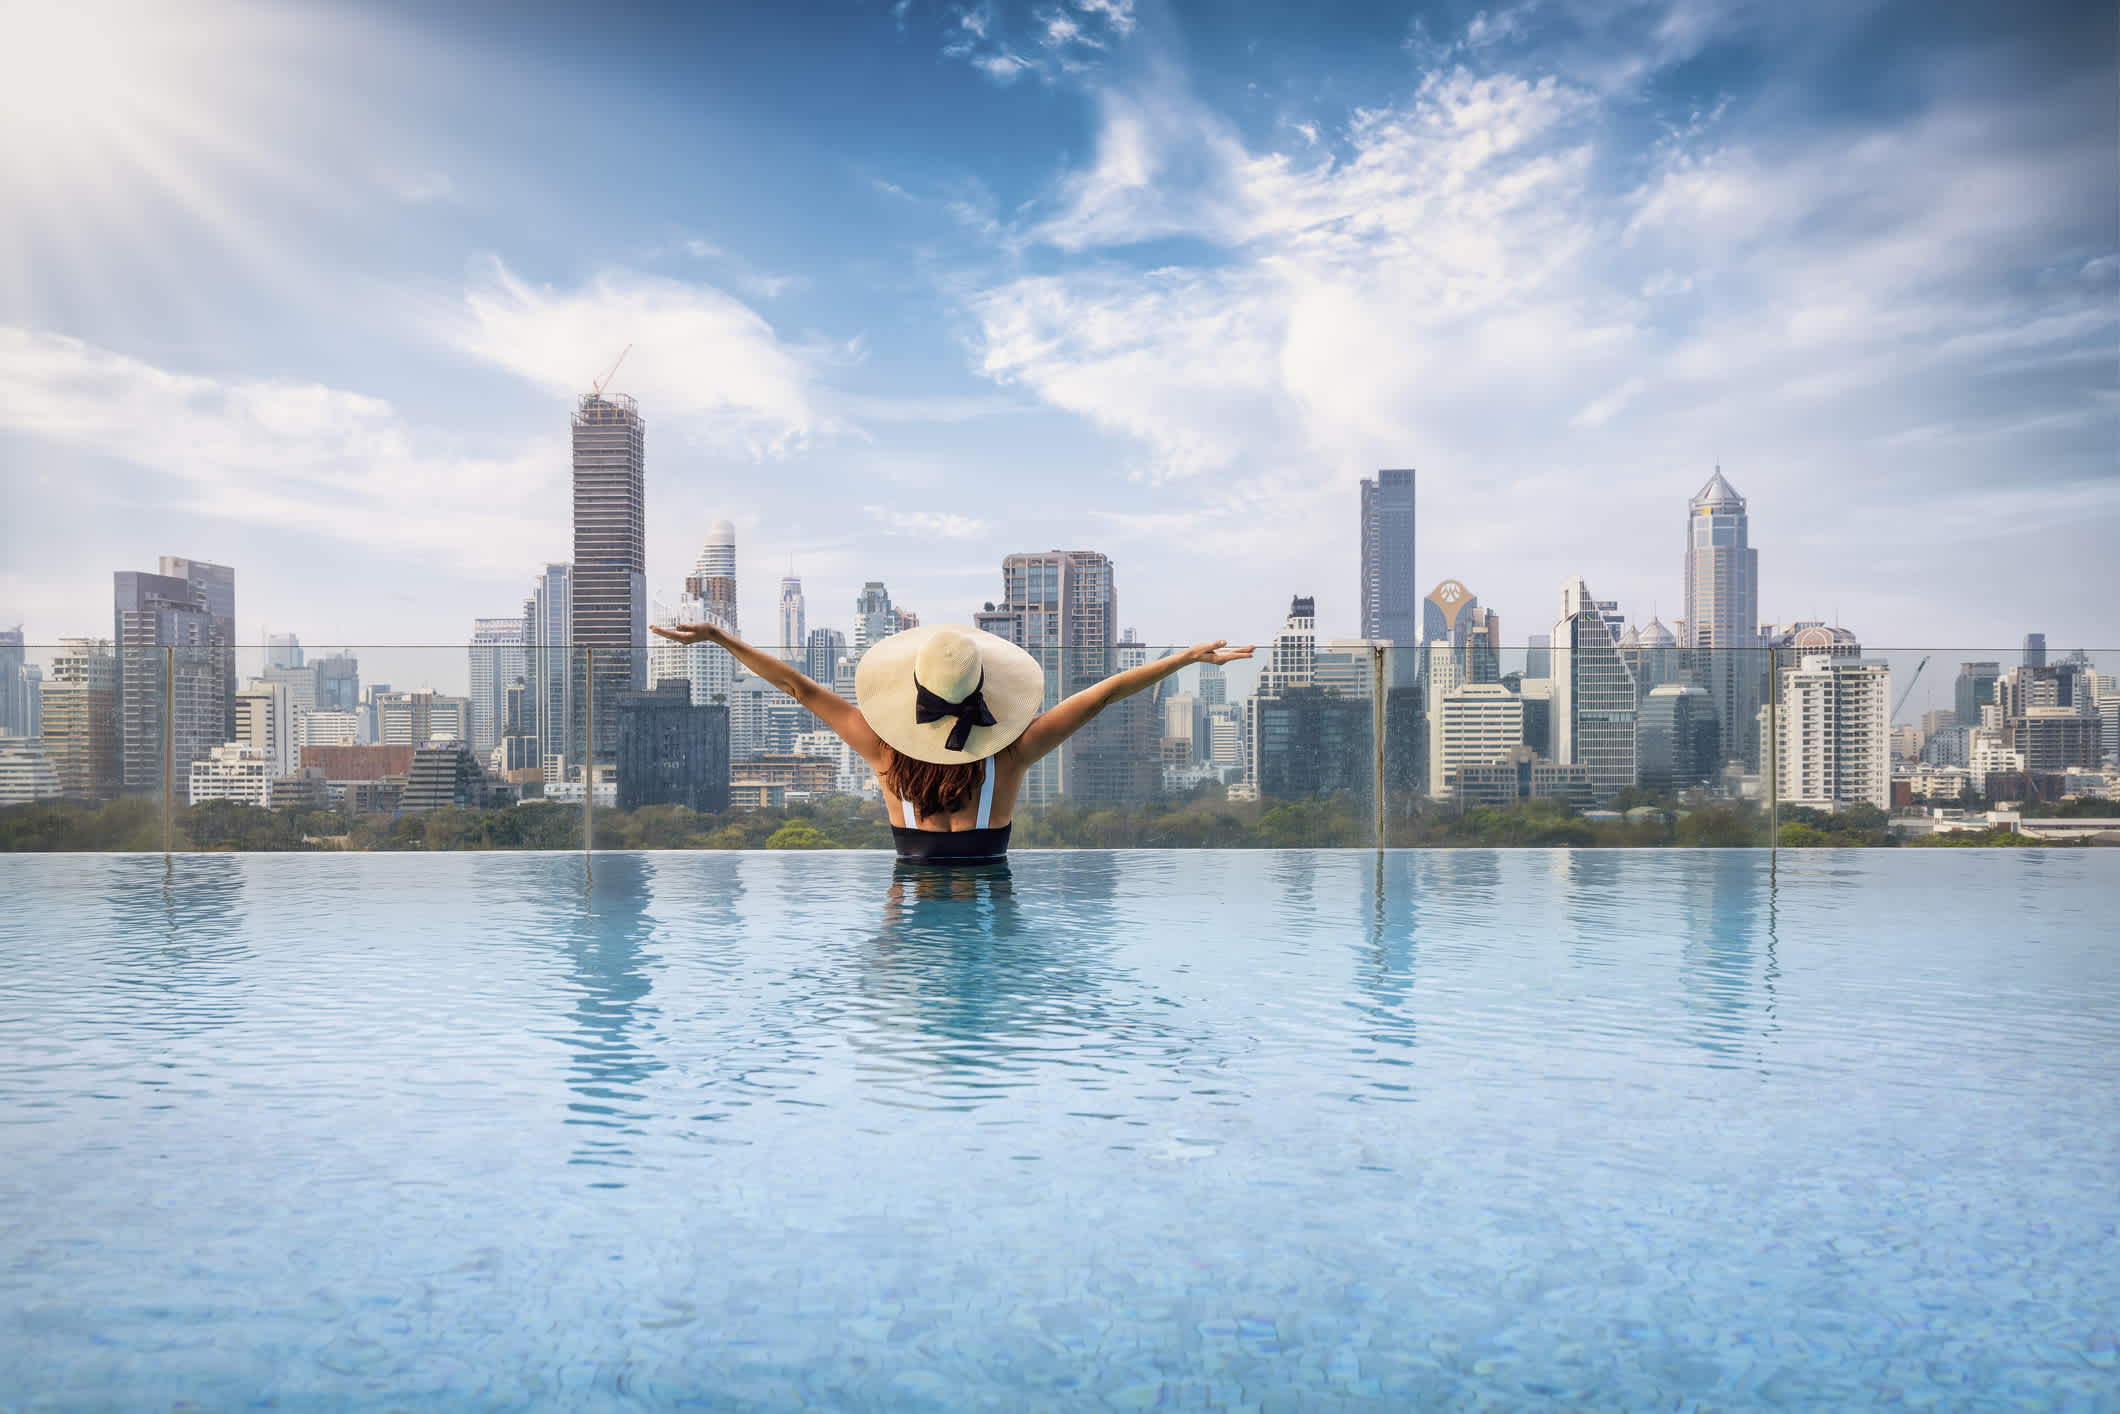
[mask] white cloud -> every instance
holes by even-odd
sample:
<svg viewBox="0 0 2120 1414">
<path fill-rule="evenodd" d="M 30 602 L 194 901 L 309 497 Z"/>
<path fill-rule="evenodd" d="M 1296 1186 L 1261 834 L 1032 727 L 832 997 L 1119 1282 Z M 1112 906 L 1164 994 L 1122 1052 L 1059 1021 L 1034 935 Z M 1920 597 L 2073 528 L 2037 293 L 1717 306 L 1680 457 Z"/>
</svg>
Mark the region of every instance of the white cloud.
<svg viewBox="0 0 2120 1414">
<path fill-rule="evenodd" d="M 1434 71 L 1405 103 L 1348 114 L 1330 154 L 1295 127 L 1288 152 L 1257 147 L 1165 63 L 1140 82 L 1099 92 L 1097 145 L 1000 244 L 1037 253 L 1039 269 L 973 291 L 974 367 L 1137 447 L 1146 479 L 1185 483 L 1143 510 L 1110 516 L 1114 534 L 1240 544 L 1296 564 L 1343 557 L 1353 478 L 1382 465 L 1423 467 L 1423 525 L 1449 527 L 1451 567 L 1551 558 L 1572 568 L 1594 542 L 1601 588 L 1667 579 L 1665 540 L 1638 528 L 1696 486 L 1716 450 L 1785 507 L 1844 496 L 1855 470 L 1893 511 L 1979 485 L 2012 441 L 2055 497 L 2028 497 L 2026 515 L 2056 525 L 2092 504 L 2120 513 L 2120 488 L 2095 437 L 2116 424 L 2109 355 L 2120 326 L 2112 292 L 2109 134 L 2055 140 L 2046 94 L 1975 98 L 1947 90 L 1915 116 L 1826 131 L 1733 123 L 1724 104 L 1694 113 L 1647 151 L 1634 145 L 1635 113 L 1608 97 L 1616 70 L 1585 63 L 1583 81 L 1469 66 Z M 1655 20 L 1654 64 L 1698 51 L 1715 16 L 1684 5 Z M 1520 18 L 1487 17 L 1464 50 L 1508 51 Z M 1176 236 L 1207 253 L 1149 266 L 1136 248 Z M 1895 433 L 1936 425 L 1939 406 L 1952 410 L 1946 445 L 1894 443 Z"/>
<path fill-rule="evenodd" d="M 942 53 L 947 57 L 963 60 L 1004 87 L 1029 73 L 1049 82 L 1061 76 L 1084 72 L 1095 57 L 1109 52 L 1116 43 L 1132 33 L 1137 23 L 1132 0 L 1063 0 L 1033 8 L 1029 17 L 1036 48 L 1031 53 L 1011 45 L 1004 34 L 1005 24 L 995 0 L 982 0 L 976 4 L 955 8 Z"/>
<path fill-rule="evenodd" d="M 0 326 L 0 430 L 53 445 L 130 463 L 141 471 L 143 492 L 173 484 L 169 508 L 340 542 L 370 554 L 444 555 L 470 571 L 518 568 L 555 546 L 552 518 L 541 509 L 566 498 L 566 451 L 557 441 L 528 444 L 510 458 L 470 457 L 454 452 L 443 435 L 416 431 L 385 401 L 347 390 L 275 379 L 209 377 L 178 373 L 70 337 Z M 64 486 L 39 490 L 44 517 L 63 522 L 55 510 L 72 492 Z"/>
<path fill-rule="evenodd" d="M 434 329 L 445 342 L 567 399 L 580 395 L 620 351 L 632 345 L 609 391 L 631 395 L 706 445 L 759 458 L 800 450 L 823 428 L 811 364 L 824 351 L 799 349 L 782 341 L 766 320 L 742 302 L 714 287 L 609 269 L 582 287 L 566 291 L 528 283 L 494 260 L 484 280 L 466 293 L 459 307 L 434 317 Z"/>
<path fill-rule="evenodd" d="M 886 527 L 890 534 L 907 534 L 961 539 L 978 535 L 986 528 L 983 521 L 951 512 L 895 510 L 870 504 L 864 508 L 867 514 Z"/>
</svg>

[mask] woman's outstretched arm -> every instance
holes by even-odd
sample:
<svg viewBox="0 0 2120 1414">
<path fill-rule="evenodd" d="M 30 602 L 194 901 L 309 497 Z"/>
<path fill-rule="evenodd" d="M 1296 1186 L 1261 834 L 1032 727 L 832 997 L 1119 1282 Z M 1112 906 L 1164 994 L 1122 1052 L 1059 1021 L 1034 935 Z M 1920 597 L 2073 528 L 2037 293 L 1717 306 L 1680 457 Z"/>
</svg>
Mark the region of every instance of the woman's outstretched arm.
<svg viewBox="0 0 2120 1414">
<path fill-rule="evenodd" d="M 1253 656 L 1254 646 L 1227 648 L 1225 639 L 1197 644 L 1188 649 L 1114 675 L 1067 698 L 1035 718 L 1009 750 L 1026 764 L 1044 757 L 1088 723 L 1109 704 L 1137 693 L 1191 663 L 1222 664 Z"/>
<path fill-rule="evenodd" d="M 684 645 L 709 642 L 722 647 L 757 676 L 788 695 L 819 718 L 869 764 L 881 770 L 888 764 L 888 749 L 855 706 L 789 664 L 749 644 L 718 625 L 709 623 L 680 624 L 671 629 L 653 625 L 651 632 Z"/>
</svg>

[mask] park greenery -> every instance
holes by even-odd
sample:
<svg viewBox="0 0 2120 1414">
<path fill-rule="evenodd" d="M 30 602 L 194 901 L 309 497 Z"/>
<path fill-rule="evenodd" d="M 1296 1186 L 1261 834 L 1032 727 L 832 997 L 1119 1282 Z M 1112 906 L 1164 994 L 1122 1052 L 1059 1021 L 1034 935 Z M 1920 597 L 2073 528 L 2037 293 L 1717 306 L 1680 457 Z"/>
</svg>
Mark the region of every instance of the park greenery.
<svg viewBox="0 0 2120 1414">
<path fill-rule="evenodd" d="M 172 846 L 179 851 L 437 851 L 582 848 L 584 823 L 581 807 L 531 800 L 495 808 L 448 808 L 407 814 L 356 816 L 333 811 L 275 811 L 222 800 L 172 810 Z M 1759 847 L 1769 839 L 1766 815 L 1754 802 L 1661 800 L 1647 792 L 1629 791 L 1612 802 L 1613 809 L 1587 815 L 1558 800 L 1533 799 L 1502 808 L 1457 809 L 1422 800 L 1392 800 L 1385 841 L 1391 847 Z M 1120 810 L 1063 803 L 1018 813 L 1011 841 L 1016 848 L 1321 848 L 1373 846 L 1374 824 L 1367 800 L 1351 795 L 1292 801 L 1235 802 L 1211 786 L 1144 807 Z M 890 849 L 893 837 L 879 801 L 840 797 L 776 809 L 704 815 L 676 805 L 594 812 L 594 844 L 597 849 Z M 53 801 L 0 808 L 0 851 L 160 851 L 164 816 L 155 801 L 128 799 L 101 804 Z M 2041 846 L 2008 830 L 1894 840 L 1884 811 L 1859 805 L 1834 813 L 1790 807 L 1781 810 L 1779 843 L 1787 847 L 1869 847 L 1908 844 Z"/>
</svg>

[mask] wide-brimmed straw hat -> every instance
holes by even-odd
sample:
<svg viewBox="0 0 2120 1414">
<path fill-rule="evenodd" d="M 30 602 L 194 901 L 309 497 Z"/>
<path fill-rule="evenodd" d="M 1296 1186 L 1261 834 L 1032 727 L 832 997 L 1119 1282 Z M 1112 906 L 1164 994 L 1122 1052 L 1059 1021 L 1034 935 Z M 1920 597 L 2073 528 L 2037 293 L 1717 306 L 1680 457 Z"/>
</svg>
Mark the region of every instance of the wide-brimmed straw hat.
<svg viewBox="0 0 2120 1414">
<path fill-rule="evenodd" d="M 1038 713 L 1044 695 L 1044 674 L 1038 662 L 1024 649 L 996 635 L 962 625 L 926 625 L 886 637 L 868 649 L 858 663 L 855 682 L 857 707 L 878 736 L 896 751 L 917 760 L 939 764 L 959 764 L 980 761 L 1011 745 Z"/>
</svg>

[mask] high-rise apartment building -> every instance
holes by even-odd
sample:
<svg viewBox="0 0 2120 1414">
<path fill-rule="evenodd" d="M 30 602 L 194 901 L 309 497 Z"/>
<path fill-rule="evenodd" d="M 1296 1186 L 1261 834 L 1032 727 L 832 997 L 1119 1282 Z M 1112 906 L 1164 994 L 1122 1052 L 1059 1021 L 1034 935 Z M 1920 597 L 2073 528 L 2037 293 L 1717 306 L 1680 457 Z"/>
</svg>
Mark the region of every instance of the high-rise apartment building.
<svg viewBox="0 0 2120 1414">
<path fill-rule="evenodd" d="M 1379 470 L 1375 477 L 1362 479 L 1360 494 L 1360 638 L 1411 647 L 1419 642 L 1419 595 L 1415 570 L 1416 474 L 1413 469 Z"/>
<path fill-rule="evenodd" d="M 1724 730 L 1723 750 L 1757 768 L 1760 756 L 1754 730 L 1766 665 L 1758 643 L 1758 563 L 1756 550 L 1749 545 L 1747 504 L 1717 468 L 1709 481 L 1689 503 L 1685 573 L 1685 599 L 1680 642 L 1690 679 L 1707 689 Z"/>
<path fill-rule="evenodd" d="M 1197 667 L 1197 694 L 1204 709 L 1226 704 L 1228 700 L 1227 678 L 1223 666 L 1204 662 Z"/>
<path fill-rule="evenodd" d="M 519 615 L 505 618 L 477 618 L 469 648 L 469 696 L 471 704 L 470 742 L 476 752 L 489 753 L 498 743 L 505 727 L 508 689 L 528 677 L 524 618 Z"/>
<path fill-rule="evenodd" d="M 42 738 L 62 795 L 72 799 L 99 800 L 115 795 L 118 785 L 116 714 L 117 660 L 107 640 L 62 639 L 52 661 L 52 679 L 46 684 Z"/>
<path fill-rule="evenodd" d="M 579 725 L 570 732 L 571 743 L 581 743 L 582 759 L 608 763 L 616 747 L 616 696 L 643 687 L 646 671 L 647 607 L 644 547 L 644 424 L 631 397 L 583 395 L 572 418 L 573 558 L 571 569 L 571 642 L 575 652 L 569 680 L 582 688 L 571 705 Z M 591 669 L 586 649 L 598 650 Z M 588 723 L 594 718 L 594 740 L 589 740 Z"/>
<path fill-rule="evenodd" d="M 185 790 L 191 764 L 233 736 L 233 617 L 215 613 L 205 588 L 189 576 L 120 571 L 114 574 L 114 646 L 117 658 L 115 715 L 117 720 L 119 785 L 124 792 L 160 795 L 167 780 L 173 793 Z M 190 562 L 165 558 L 162 563 L 189 567 Z M 165 736 L 171 749 L 165 757 Z"/>
<path fill-rule="evenodd" d="M 1889 666 L 1882 661 L 1844 658 L 1822 653 L 1804 657 L 1797 666 L 1781 668 L 1780 700 L 1774 718 L 1773 756 L 1779 796 L 1783 803 L 1831 810 L 1855 802 L 1890 808 L 1891 758 L 1889 748 Z"/>
<path fill-rule="evenodd" d="M 1042 708 L 1111 674 L 1118 634 L 1113 564 L 1101 551 L 1051 551 L 1008 555 L 1003 562 L 1003 592 L 998 605 L 973 615 L 976 626 L 1020 645 L 1041 663 L 1046 681 Z M 1118 782 L 1104 742 L 1132 735 L 1125 726 L 1115 727 L 1099 719 L 1059 750 L 1033 765 L 1025 782 L 1023 799 L 1039 806 L 1066 794 L 1090 797 L 1108 785 L 1132 787 L 1132 774 Z M 1149 790 L 1161 784 L 1152 750 L 1147 765 L 1154 778 Z M 1077 766 L 1085 779 L 1077 781 Z"/>
<path fill-rule="evenodd" d="M 1581 575 L 1567 580 L 1563 590 L 1563 616 L 1553 631 L 1553 674 L 1554 702 L 1551 727 L 1555 763 L 1588 767 L 1596 797 L 1601 802 L 1638 782 L 1637 718 L 1639 698 L 1634 679 Z"/>
<path fill-rule="evenodd" d="M 807 647 L 806 605 L 800 578 L 791 574 L 780 580 L 777 646 L 789 661 L 801 662 Z"/>
</svg>

